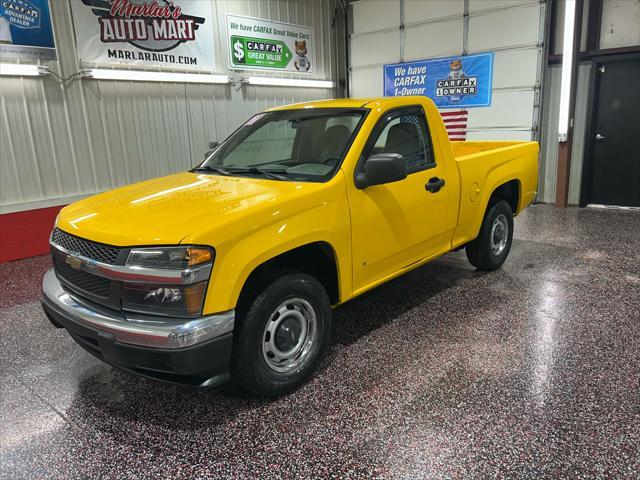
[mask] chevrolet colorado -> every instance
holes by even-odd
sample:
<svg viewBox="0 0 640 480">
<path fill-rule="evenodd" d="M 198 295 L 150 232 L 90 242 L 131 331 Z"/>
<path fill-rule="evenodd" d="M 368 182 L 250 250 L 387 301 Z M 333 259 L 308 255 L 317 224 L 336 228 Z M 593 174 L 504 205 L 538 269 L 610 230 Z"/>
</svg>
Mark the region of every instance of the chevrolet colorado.
<svg viewBox="0 0 640 480">
<path fill-rule="evenodd" d="M 502 265 L 511 249 L 514 217 L 533 201 L 537 189 L 538 147 L 536 142 L 450 142 L 437 108 L 427 97 L 393 97 L 387 98 L 330 100 L 280 107 L 255 115 L 214 149 L 193 170 L 120 188 L 78 201 L 60 211 L 50 241 L 54 267 L 44 275 L 42 305 L 52 324 L 65 328 L 77 343 L 105 362 L 147 377 L 199 386 L 215 385 L 230 379 L 261 396 L 276 396 L 297 388 L 314 372 L 327 348 L 331 326 L 331 309 L 391 279 L 455 249 L 465 248 L 469 260 L 477 269 L 494 270 Z"/>
</svg>

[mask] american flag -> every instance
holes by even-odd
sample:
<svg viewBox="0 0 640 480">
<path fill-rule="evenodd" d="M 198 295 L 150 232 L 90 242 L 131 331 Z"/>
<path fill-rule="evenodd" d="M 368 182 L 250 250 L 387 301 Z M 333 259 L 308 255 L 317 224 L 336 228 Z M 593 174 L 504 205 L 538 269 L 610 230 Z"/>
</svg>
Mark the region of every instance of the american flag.
<svg viewBox="0 0 640 480">
<path fill-rule="evenodd" d="M 468 110 L 451 111 L 449 110 L 440 112 L 448 134 L 451 141 L 464 141 L 466 138 L 466 133 L 468 113 Z"/>
</svg>

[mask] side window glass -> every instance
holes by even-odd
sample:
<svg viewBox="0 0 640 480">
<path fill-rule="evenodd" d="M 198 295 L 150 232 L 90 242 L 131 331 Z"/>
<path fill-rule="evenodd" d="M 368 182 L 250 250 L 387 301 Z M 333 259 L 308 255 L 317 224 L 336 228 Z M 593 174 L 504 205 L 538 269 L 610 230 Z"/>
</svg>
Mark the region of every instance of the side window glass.
<svg viewBox="0 0 640 480">
<path fill-rule="evenodd" d="M 431 150 L 426 123 L 423 113 L 408 113 L 391 116 L 376 138 L 371 151 L 369 155 L 380 153 L 396 153 L 402 155 L 406 164 L 408 174 L 423 170 L 435 164 Z"/>
</svg>

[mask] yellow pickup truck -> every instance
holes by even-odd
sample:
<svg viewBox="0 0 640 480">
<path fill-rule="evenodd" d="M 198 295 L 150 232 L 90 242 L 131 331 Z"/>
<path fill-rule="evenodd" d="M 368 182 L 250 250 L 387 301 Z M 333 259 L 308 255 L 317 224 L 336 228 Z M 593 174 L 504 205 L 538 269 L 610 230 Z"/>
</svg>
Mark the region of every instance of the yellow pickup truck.
<svg viewBox="0 0 640 480">
<path fill-rule="evenodd" d="M 54 267 L 44 275 L 42 305 L 52 324 L 65 329 L 85 349 L 105 362 L 146 377 L 198 386 L 215 385 L 231 379 L 260 396 L 276 396 L 297 388 L 315 371 L 327 347 L 331 326 L 331 309 L 391 279 L 463 246 L 472 265 L 483 270 L 499 269 L 509 253 L 513 235 L 513 218 L 532 202 L 537 192 L 538 146 L 536 142 L 450 142 L 437 108 L 426 97 L 394 97 L 390 98 L 329 100 L 286 106 L 255 115 L 220 144 L 213 143 L 202 164 L 191 170 L 102 193 L 65 207 L 59 214 L 50 241 Z"/>
</svg>

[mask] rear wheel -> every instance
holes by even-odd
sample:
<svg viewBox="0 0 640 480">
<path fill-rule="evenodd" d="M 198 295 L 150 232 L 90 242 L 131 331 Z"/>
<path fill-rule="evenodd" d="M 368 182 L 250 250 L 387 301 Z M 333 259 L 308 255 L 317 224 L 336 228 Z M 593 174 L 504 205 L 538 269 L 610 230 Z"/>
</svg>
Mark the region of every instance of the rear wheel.
<svg viewBox="0 0 640 480">
<path fill-rule="evenodd" d="M 509 253 L 513 237 L 513 214 L 510 204 L 504 200 L 498 200 L 490 205 L 485 215 L 478 237 L 466 246 L 466 251 L 467 257 L 472 265 L 481 270 L 485 270 L 490 271 L 499 268 L 505 261 Z"/>
<path fill-rule="evenodd" d="M 286 393 L 300 386 L 316 369 L 328 345 L 331 323 L 330 301 L 324 287 L 314 278 L 306 274 L 298 273 L 287 273 L 269 283 L 247 306 L 246 313 L 239 319 L 240 327 L 235 336 L 234 354 L 232 360 L 232 374 L 235 381 L 257 395 L 271 397 Z"/>
</svg>

